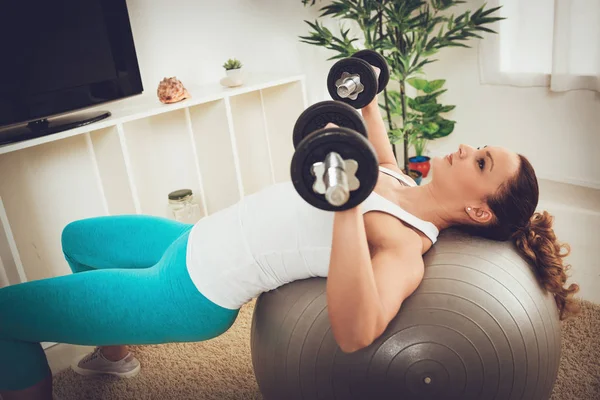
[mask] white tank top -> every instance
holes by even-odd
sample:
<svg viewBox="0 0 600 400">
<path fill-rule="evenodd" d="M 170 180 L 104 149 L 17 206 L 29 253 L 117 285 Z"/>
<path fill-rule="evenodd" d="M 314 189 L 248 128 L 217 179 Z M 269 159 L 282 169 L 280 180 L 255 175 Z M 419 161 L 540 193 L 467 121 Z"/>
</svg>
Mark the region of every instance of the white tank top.
<svg viewBox="0 0 600 400">
<path fill-rule="evenodd" d="M 224 308 L 237 309 L 260 294 L 293 281 L 314 277 L 327 277 L 329 265 L 332 239 L 334 213 L 318 209 L 305 202 L 297 193 L 291 182 L 276 184 L 244 198 L 236 204 L 203 218 L 195 224 L 190 233 L 186 257 L 189 274 L 196 287 L 207 299 Z M 409 213 L 377 193 L 373 192 L 360 206 L 363 214 L 372 211 L 381 211 L 392 215 L 421 231 L 435 244 L 439 232 L 436 226 Z M 381 171 L 394 177 L 407 186 L 415 186 L 414 182 L 392 170 L 379 166 Z"/>
</svg>

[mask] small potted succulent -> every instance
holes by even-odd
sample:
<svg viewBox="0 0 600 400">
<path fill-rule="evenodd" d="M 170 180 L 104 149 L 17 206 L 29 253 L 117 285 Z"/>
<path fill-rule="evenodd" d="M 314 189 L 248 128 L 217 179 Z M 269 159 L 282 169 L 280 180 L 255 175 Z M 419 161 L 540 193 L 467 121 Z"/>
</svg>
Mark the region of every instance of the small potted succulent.
<svg viewBox="0 0 600 400">
<path fill-rule="evenodd" d="M 227 86 L 238 86 L 243 83 L 242 68 L 243 64 L 237 59 L 233 58 L 228 60 L 223 64 L 223 67 L 226 71 L 227 78 L 226 76 L 223 83 Z"/>
</svg>

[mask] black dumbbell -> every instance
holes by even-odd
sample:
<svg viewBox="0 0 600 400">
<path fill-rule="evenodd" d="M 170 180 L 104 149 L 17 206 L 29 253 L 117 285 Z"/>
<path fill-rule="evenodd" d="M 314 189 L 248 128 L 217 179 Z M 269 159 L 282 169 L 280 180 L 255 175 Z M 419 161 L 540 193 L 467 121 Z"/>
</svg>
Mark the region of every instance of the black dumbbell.
<svg viewBox="0 0 600 400">
<path fill-rule="evenodd" d="M 341 101 L 346 103 L 357 109 L 362 108 L 371 102 L 377 94 L 383 90 L 389 81 L 390 74 L 388 66 L 384 57 L 375 51 L 369 50 L 362 50 L 352 55 L 351 57 L 340 60 L 333 65 L 329 72 L 327 80 L 328 91 L 334 100 Z M 380 74 L 378 80 L 372 65 L 380 69 Z"/>
<path fill-rule="evenodd" d="M 378 80 L 378 88 L 377 93 L 382 92 L 389 82 L 390 76 L 389 66 L 388 68 L 387 62 L 383 56 L 375 51 L 371 50 L 362 50 L 353 54 L 351 58 L 359 58 L 380 69 L 380 72 Z"/>
<path fill-rule="evenodd" d="M 298 118 L 293 129 L 293 142 L 294 148 L 297 148 L 299 143 L 306 137 L 317 130 L 324 128 L 329 122 L 355 131 L 366 137 L 367 137 L 367 129 L 363 118 L 354 108 L 342 102 L 329 100 L 316 103 L 305 110 Z"/>
<path fill-rule="evenodd" d="M 366 128 L 361 116 L 351 107 L 339 102 L 330 101 L 319 103 L 306 110 L 298 119 L 296 127 L 316 126 L 316 130 L 310 132 L 306 130 L 294 129 L 294 142 L 296 149 L 291 161 L 291 174 L 293 185 L 301 197 L 310 204 L 320 209 L 328 211 L 342 211 L 355 207 L 364 201 L 374 189 L 378 176 L 378 160 L 374 149 L 367 137 Z M 328 121 L 326 115 L 338 115 L 337 121 Z M 321 128 L 329 122 L 334 123 L 340 127 Z M 355 124 L 360 130 L 356 130 L 344 125 L 346 123 Z"/>
</svg>

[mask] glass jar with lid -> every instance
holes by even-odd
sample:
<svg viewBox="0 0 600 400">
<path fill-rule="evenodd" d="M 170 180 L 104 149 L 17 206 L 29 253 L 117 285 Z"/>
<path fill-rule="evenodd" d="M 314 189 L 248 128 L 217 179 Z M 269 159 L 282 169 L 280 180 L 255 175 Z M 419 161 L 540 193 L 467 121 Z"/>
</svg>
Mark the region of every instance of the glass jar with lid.
<svg viewBox="0 0 600 400">
<path fill-rule="evenodd" d="M 190 189 L 179 189 L 168 194 L 168 207 L 170 211 L 170 216 L 177 221 L 192 224 L 196 223 L 200 218 L 200 207 L 195 201 L 193 191 Z"/>
</svg>

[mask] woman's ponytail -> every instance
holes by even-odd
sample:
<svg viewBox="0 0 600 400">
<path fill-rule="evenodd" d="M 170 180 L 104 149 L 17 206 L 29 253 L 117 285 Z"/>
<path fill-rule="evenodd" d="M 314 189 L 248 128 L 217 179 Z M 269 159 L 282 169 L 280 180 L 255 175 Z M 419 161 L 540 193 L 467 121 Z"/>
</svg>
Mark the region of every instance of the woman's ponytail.
<svg viewBox="0 0 600 400">
<path fill-rule="evenodd" d="M 573 299 L 573 295 L 579 291 L 579 285 L 571 284 L 566 288 L 567 273 L 571 265 L 563 263 L 563 259 L 570 254 L 570 245 L 558 242 L 553 227 L 553 218 L 547 211 L 534 213 L 528 225 L 517 230 L 513 235 L 516 246 L 535 268 L 539 280 L 546 290 L 553 294 L 562 320 L 575 315 L 580 311 L 579 303 Z"/>
</svg>

